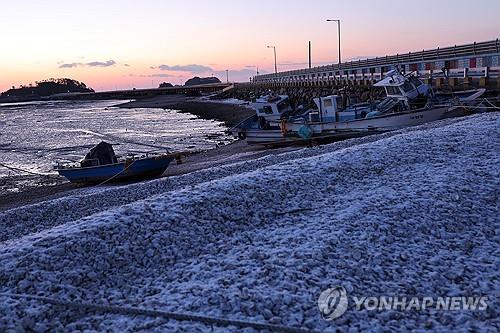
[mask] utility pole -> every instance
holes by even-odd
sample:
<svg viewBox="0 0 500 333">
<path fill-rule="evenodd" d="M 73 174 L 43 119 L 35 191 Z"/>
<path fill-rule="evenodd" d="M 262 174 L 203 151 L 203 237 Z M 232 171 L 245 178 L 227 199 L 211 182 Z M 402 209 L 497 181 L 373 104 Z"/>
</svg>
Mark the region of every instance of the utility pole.
<svg viewBox="0 0 500 333">
<path fill-rule="evenodd" d="M 309 51 L 308 53 L 309 57 L 308 55 L 309 61 L 309 69 L 313 68 L 312 67 L 312 54 L 311 45 L 311 41 L 309 41 L 309 46 L 308 51 Z"/>
</svg>

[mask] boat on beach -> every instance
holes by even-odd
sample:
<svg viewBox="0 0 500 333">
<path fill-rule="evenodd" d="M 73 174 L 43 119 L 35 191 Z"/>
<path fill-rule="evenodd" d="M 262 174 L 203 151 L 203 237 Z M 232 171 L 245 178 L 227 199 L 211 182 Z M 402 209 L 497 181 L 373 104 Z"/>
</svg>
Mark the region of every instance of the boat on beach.
<svg viewBox="0 0 500 333">
<path fill-rule="evenodd" d="M 147 153 L 142 156 L 128 156 L 122 159 L 117 158 L 111 144 L 105 142 L 101 142 L 96 146 L 78 163 L 59 165 L 55 168 L 58 173 L 66 178 L 73 183 L 81 183 L 92 184 L 110 182 L 117 182 L 144 179 L 160 177 L 165 171 L 175 157 L 171 154 L 165 154 Z"/>
<path fill-rule="evenodd" d="M 275 144 L 273 145 L 292 143 L 297 140 L 292 138 L 284 137 L 279 122 L 284 118 L 292 119 L 296 117 L 300 118 L 305 116 L 309 111 L 300 110 L 295 110 L 291 107 L 288 96 L 284 95 L 275 95 L 272 94 L 260 97 L 250 106 L 255 110 L 256 114 L 246 119 L 229 130 L 233 136 L 245 141 L 250 145 L 260 145 Z"/>
<path fill-rule="evenodd" d="M 468 107 L 473 107 L 478 103 L 478 99 L 485 93 L 485 89 L 480 89 L 449 93 L 435 93 L 430 85 L 426 84 L 411 73 L 403 74 L 396 69 L 386 74 L 385 78 L 373 86 L 385 89 L 386 95 L 383 99 L 369 103 L 362 103 L 350 105 L 348 96 L 333 95 L 313 99 L 317 108 L 296 111 L 291 108 L 286 95 L 276 96 L 271 95 L 262 97 L 253 104 L 256 114 L 231 129 L 232 134 L 241 139 L 246 139 L 248 144 L 273 145 L 308 143 L 313 140 L 341 139 L 386 132 L 446 118 L 463 116 L 468 113 Z"/>
<path fill-rule="evenodd" d="M 314 101 L 318 107 L 318 113 L 313 117 L 298 119 L 284 119 L 279 123 L 284 137 L 306 140 L 317 139 L 341 139 L 387 132 L 447 118 L 463 116 L 469 114 L 468 107 L 473 107 L 479 102 L 479 98 L 485 93 L 485 89 L 479 89 L 448 93 L 435 93 L 430 86 L 411 74 L 405 75 L 395 70 L 388 73 L 384 79 L 374 85 L 385 89 L 386 97 L 377 103 L 367 103 L 344 108 L 339 107 L 339 96 L 329 96 L 315 99 Z"/>
</svg>

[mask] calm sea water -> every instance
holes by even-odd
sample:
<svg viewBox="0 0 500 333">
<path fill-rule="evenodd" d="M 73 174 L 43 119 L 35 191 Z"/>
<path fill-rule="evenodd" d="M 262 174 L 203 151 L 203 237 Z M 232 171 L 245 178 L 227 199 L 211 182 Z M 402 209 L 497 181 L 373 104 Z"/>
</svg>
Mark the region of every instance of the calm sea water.
<svg viewBox="0 0 500 333">
<path fill-rule="evenodd" d="M 9 165 L 37 172 L 45 173 L 52 172 L 52 168 L 56 161 L 79 161 L 89 149 L 101 141 L 117 144 L 114 148 L 117 155 L 124 155 L 130 152 L 138 154 L 150 151 L 164 151 L 168 149 L 175 151 L 197 150 L 213 148 L 217 145 L 229 142 L 231 138 L 224 132 L 228 129 L 221 122 L 201 119 L 193 115 L 172 110 L 154 109 L 123 109 L 112 107 L 121 101 L 60 101 L 14 104 L 0 104 L 0 162 Z M 9 171 L 0 166 L 0 177 L 8 175 Z"/>
</svg>

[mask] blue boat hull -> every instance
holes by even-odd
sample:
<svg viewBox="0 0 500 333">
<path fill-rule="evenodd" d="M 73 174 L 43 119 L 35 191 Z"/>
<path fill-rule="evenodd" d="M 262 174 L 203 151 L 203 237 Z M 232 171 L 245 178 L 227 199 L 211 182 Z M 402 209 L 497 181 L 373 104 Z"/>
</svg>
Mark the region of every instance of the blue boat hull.
<svg viewBox="0 0 500 333">
<path fill-rule="evenodd" d="M 153 157 L 136 160 L 127 164 L 125 162 L 99 166 L 76 168 L 67 168 L 57 169 L 58 173 L 66 178 L 71 182 L 76 183 L 99 183 L 107 180 L 114 181 L 124 181 L 134 179 L 142 179 L 158 177 L 162 175 L 170 163 L 174 158 L 171 156 L 161 156 L 157 157 Z"/>
</svg>

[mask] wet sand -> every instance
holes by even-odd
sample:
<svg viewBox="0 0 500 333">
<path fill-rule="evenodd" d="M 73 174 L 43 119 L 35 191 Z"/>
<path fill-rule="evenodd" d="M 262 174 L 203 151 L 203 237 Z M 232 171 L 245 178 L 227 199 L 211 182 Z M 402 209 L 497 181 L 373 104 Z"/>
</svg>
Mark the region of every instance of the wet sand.
<svg viewBox="0 0 500 333">
<path fill-rule="evenodd" d="M 32 175 L 27 176 L 14 176 L 7 178 L 0 179 L 0 211 L 4 211 L 10 209 L 62 197 L 74 191 L 84 191 L 93 187 L 68 183 L 64 178 L 55 176 L 48 177 Z M 214 167 L 256 159 L 268 155 L 299 149 L 301 147 L 287 147 L 268 149 L 257 146 L 250 146 L 244 141 L 239 140 L 227 145 L 201 152 L 188 155 L 181 158 L 181 163 L 172 162 L 165 172 L 163 177 L 176 176 Z M 3 190 L 15 182 L 16 184 L 23 183 L 27 184 L 24 187 L 20 188 L 19 192 L 9 193 Z M 108 184 L 104 186 L 121 186 L 128 183 L 118 183 L 116 184 Z"/>
<path fill-rule="evenodd" d="M 67 192 L 82 187 L 75 184 L 70 183 L 62 177 L 56 175 L 48 177 L 32 175 L 18 175 L 14 176 L 4 177 L 0 178 L 0 211 L 4 211 L 9 209 L 60 197 L 64 196 Z M 12 193 L 12 188 L 17 188 L 18 191 Z"/>
</svg>

